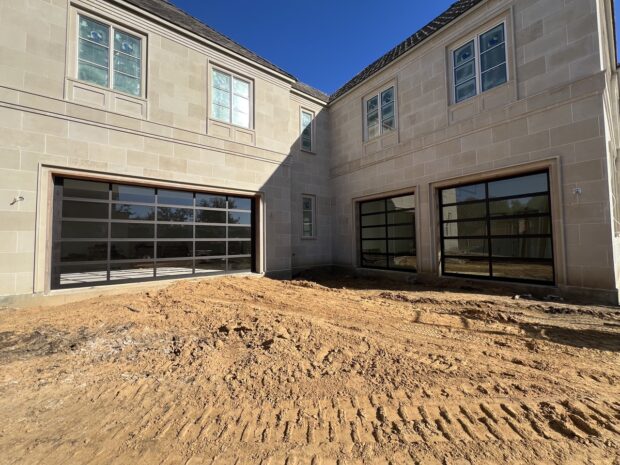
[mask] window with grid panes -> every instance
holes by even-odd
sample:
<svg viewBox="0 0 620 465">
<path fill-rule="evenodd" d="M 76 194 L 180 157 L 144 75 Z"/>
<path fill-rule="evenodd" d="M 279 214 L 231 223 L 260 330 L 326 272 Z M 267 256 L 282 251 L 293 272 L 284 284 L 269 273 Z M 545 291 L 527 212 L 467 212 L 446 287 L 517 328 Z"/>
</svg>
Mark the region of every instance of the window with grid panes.
<svg viewBox="0 0 620 465">
<path fill-rule="evenodd" d="M 212 73 L 211 117 L 219 121 L 235 125 L 244 128 L 250 128 L 251 122 L 251 86 L 249 81 L 231 73 L 216 69 L 212 69 Z"/>
<path fill-rule="evenodd" d="M 77 78 L 83 81 L 109 88 L 135 96 L 142 96 L 142 39 L 108 24 L 80 15 L 79 19 L 78 46 L 78 61 Z"/>
<path fill-rule="evenodd" d="M 392 86 L 365 99 L 365 116 L 364 127 L 366 140 L 370 140 L 386 133 L 393 131 L 396 127 L 396 118 L 395 87 Z"/>
</svg>

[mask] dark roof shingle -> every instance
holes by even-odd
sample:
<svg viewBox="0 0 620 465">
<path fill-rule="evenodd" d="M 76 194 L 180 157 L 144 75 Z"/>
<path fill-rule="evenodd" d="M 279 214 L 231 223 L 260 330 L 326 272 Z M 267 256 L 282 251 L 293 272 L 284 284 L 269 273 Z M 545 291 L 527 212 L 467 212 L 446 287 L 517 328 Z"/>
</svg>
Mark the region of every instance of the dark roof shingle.
<svg viewBox="0 0 620 465">
<path fill-rule="evenodd" d="M 337 99 L 379 71 L 417 45 L 440 30 L 484 0 L 459 0 L 453 4 L 445 11 L 433 20 L 367 67 L 355 76 L 348 82 L 334 93 L 330 96 L 330 101 Z"/>
<path fill-rule="evenodd" d="M 300 81 L 296 81 L 296 82 L 292 84 L 292 87 L 315 98 L 324 102 L 328 102 L 330 97 L 329 95 L 319 90 L 312 87 L 311 86 Z"/>
</svg>

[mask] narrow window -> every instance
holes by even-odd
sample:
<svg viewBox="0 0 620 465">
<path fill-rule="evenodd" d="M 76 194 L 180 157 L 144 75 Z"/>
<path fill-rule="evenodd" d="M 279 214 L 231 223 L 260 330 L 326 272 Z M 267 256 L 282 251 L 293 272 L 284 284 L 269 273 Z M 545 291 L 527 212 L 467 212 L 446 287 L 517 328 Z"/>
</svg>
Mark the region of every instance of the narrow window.
<svg viewBox="0 0 620 465">
<path fill-rule="evenodd" d="M 313 123 L 314 117 L 313 113 L 302 109 L 301 114 L 301 146 L 302 150 L 309 151 L 313 151 Z"/>
<path fill-rule="evenodd" d="M 302 208 L 303 212 L 302 237 L 307 238 L 315 238 L 315 198 L 312 196 L 302 196 Z"/>
<path fill-rule="evenodd" d="M 455 103 L 463 101 L 507 82 L 507 72 L 505 30 L 504 23 L 496 27 L 463 45 L 453 52 L 453 71 L 454 99 Z"/>
<path fill-rule="evenodd" d="M 135 96 L 140 96 L 142 92 L 142 40 L 116 28 L 80 15 L 79 20 L 78 55 L 78 79 L 83 81 L 110 88 Z M 110 37 L 114 38 L 112 45 Z"/>
<path fill-rule="evenodd" d="M 214 119 L 237 126 L 245 128 L 250 128 L 250 95 L 251 91 L 250 86 L 250 82 L 229 73 L 214 69 L 212 70 L 212 98 L 211 115 Z"/>
<path fill-rule="evenodd" d="M 395 102 L 395 88 L 392 86 L 382 91 L 365 99 L 365 129 L 366 139 L 369 140 L 396 129 Z"/>
</svg>

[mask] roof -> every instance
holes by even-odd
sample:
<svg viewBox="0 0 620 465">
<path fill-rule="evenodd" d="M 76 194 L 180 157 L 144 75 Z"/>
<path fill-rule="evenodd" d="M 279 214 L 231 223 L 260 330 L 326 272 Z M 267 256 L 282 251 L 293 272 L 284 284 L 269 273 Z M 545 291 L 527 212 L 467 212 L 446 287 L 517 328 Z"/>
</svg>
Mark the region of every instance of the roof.
<svg viewBox="0 0 620 465">
<path fill-rule="evenodd" d="M 312 87 L 311 86 L 300 81 L 298 81 L 294 83 L 293 82 L 292 87 L 315 98 L 325 102 L 329 101 L 330 97 L 329 95 L 319 90 Z"/>
<path fill-rule="evenodd" d="M 445 11 L 433 20 L 364 69 L 338 90 L 330 96 L 330 102 L 335 100 L 378 72 L 407 52 L 480 3 L 486 0 L 459 0 L 453 4 Z"/>
</svg>

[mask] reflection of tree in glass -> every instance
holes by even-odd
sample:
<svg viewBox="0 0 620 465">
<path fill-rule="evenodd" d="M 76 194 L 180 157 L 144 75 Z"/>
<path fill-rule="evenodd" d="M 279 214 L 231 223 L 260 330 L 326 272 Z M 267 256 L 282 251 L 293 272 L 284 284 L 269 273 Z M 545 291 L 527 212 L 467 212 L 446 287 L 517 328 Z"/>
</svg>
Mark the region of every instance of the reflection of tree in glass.
<svg viewBox="0 0 620 465">
<path fill-rule="evenodd" d="M 184 222 L 193 221 L 193 210 L 189 209 L 175 208 L 159 208 L 158 213 L 158 220 L 163 221 Z"/>
<path fill-rule="evenodd" d="M 236 200 L 232 199 L 229 199 L 228 202 L 228 208 L 231 209 L 235 209 L 239 208 L 237 206 Z"/>
<path fill-rule="evenodd" d="M 217 208 L 226 209 L 226 197 L 209 197 L 207 198 L 201 198 L 197 200 L 197 206 L 201 207 L 210 208 Z"/>
<path fill-rule="evenodd" d="M 151 207 L 123 204 L 116 204 L 115 207 L 115 217 L 118 218 L 128 219 L 141 220 L 153 221 L 155 218 L 154 209 Z"/>
</svg>

